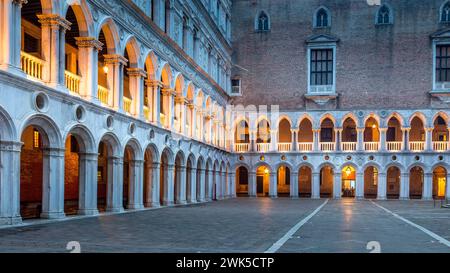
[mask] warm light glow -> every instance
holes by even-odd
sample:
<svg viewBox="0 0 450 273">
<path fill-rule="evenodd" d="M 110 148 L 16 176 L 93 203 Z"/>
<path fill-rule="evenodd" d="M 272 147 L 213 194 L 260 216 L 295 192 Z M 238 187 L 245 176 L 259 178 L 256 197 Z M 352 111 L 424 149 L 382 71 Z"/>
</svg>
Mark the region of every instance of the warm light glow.
<svg viewBox="0 0 450 273">
<path fill-rule="evenodd" d="M 373 124 L 372 127 L 374 129 L 376 129 L 377 125 L 376 127 L 376 124 Z"/>
<path fill-rule="evenodd" d="M 349 167 L 347 167 L 345 171 L 346 175 L 349 176 L 351 175 L 352 171 L 353 170 Z"/>
<path fill-rule="evenodd" d="M 103 66 L 103 70 L 106 75 L 109 71 L 109 70 L 108 66 L 104 65 L 106 66 Z"/>
<path fill-rule="evenodd" d="M 265 169 L 264 172 L 265 174 L 269 174 L 269 170 L 267 169 Z"/>
</svg>

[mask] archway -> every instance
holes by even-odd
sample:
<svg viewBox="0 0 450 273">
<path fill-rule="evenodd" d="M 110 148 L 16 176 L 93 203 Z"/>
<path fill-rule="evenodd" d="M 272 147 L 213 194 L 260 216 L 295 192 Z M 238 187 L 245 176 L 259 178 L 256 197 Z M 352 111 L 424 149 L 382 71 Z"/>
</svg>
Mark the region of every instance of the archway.
<svg viewBox="0 0 450 273">
<path fill-rule="evenodd" d="M 357 134 L 356 123 L 352 118 L 348 117 L 344 122 L 343 125 L 343 129 L 341 137 L 342 142 L 341 145 L 341 149 L 344 151 L 356 151 L 357 147 Z"/>
<path fill-rule="evenodd" d="M 364 150 L 369 151 L 378 151 L 379 149 L 380 133 L 379 129 L 379 125 L 376 119 L 372 117 L 371 117 L 369 118 L 368 118 L 365 124 L 364 135 Z"/>
<path fill-rule="evenodd" d="M 434 200 L 435 199 L 444 199 L 446 198 L 447 178 L 447 169 L 441 166 L 439 166 L 434 169 L 433 174 L 433 187 L 432 192 Z"/>
<path fill-rule="evenodd" d="M 409 149 L 412 151 L 423 151 L 425 148 L 425 137 L 426 139 L 425 133 L 424 124 L 422 120 L 419 117 L 415 116 L 411 121 L 411 129 L 409 133 Z"/>
<path fill-rule="evenodd" d="M 399 199 L 400 197 L 400 188 L 401 172 L 399 168 L 395 166 L 392 166 L 388 168 L 386 176 L 387 178 L 387 198 L 390 199 Z"/>
<path fill-rule="evenodd" d="M 144 176 L 143 193 L 144 207 L 158 207 L 160 204 L 158 198 L 159 190 L 158 192 L 159 184 L 159 172 L 158 168 L 159 166 L 157 162 L 158 160 L 158 156 L 156 148 L 151 144 L 146 150 L 144 156 Z"/>
<path fill-rule="evenodd" d="M 74 215 L 78 213 L 79 202 L 80 186 L 79 179 L 80 173 L 79 166 L 80 168 L 79 160 L 80 146 L 75 136 L 69 135 L 67 138 L 65 145 L 65 152 L 64 173 L 65 177 L 64 182 L 64 210 L 66 215 Z"/>
<path fill-rule="evenodd" d="M 306 119 L 303 119 L 301 123 L 300 122 L 298 137 L 298 150 L 304 152 L 309 152 L 313 150 L 314 135 L 313 130 L 312 123 L 309 119 L 305 118 Z"/>
<path fill-rule="evenodd" d="M 300 197 L 311 197 L 312 195 L 312 171 L 310 167 L 306 166 L 302 166 L 299 170 L 299 175 L 298 180 L 299 186 L 298 188 Z"/>
<path fill-rule="evenodd" d="M 343 168 L 341 177 L 342 179 L 341 184 L 342 182 L 342 197 L 347 197 L 354 198 L 356 195 L 356 171 L 354 167 L 349 165 Z"/>
<path fill-rule="evenodd" d="M 196 166 L 194 156 L 191 154 L 188 158 L 187 162 L 186 171 L 186 187 L 185 185 L 186 191 L 186 200 L 188 203 L 192 203 L 196 201 L 197 200 L 196 185 L 196 174 L 197 174 L 195 166 Z"/>
<path fill-rule="evenodd" d="M 249 185 L 248 180 L 249 182 L 248 170 L 246 167 L 242 166 L 241 166 L 236 169 L 236 190 L 237 196 L 248 196 L 249 192 Z"/>
<path fill-rule="evenodd" d="M 378 175 L 378 170 L 376 167 L 370 166 L 365 169 L 364 174 L 364 198 L 368 198 L 373 199 L 377 198 L 378 194 L 378 182 L 379 184 Z"/>
<path fill-rule="evenodd" d="M 236 126 L 235 130 L 234 139 L 235 146 L 234 149 L 235 152 L 245 152 L 249 151 L 250 147 L 249 148 L 250 139 L 249 128 L 248 124 L 245 120 L 241 120 Z"/>
<path fill-rule="evenodd" d="M 43 129 L 35 126 L 29 126 L 22 132 L 21 141 L 23 144 L 21 151 L 20 174 L 20 213 L 23 219 L 41 218 L 43 202 L 43 185 L 44 181 L 43 173 L 48 171 L 49 162 L 44 162 L 44 150 L 49 143 L 48 137 Z"/>
<path fill-rule="evenodd" d="M 331 166 L 324 166 L 320 171 L 320 196 L 323 198 L 328 198 L 333 197 L 333 192 L 334 176 L 334 172 Z"/>
<path fill-rule="evenodd" d="M 323 151 L 334 151 L 335 149 L 335 136 L 334 125 L 333 121 L 329 118 L 325 118 L 322 122 L 321 124 L 320 133 L 320 150 Z"/>
<path fill-rule="evenodd" d="M 258 167 L 256 173 L 256 188 L 257 196 L 268 196 L 270 185 L 269 187 L 270 179 L 270 171 L 268 167 L 263 165 L 263 166 Z"/>
<path fill-rule="evenodd" d="M 174 200 L 176 204 L 182 204 L 186 203 L 186 188 L 185 184 L 186 180 L 186 167 L 184 163 L 184 155 L 180 152 L 178 152 L 175 159 L 175 165 L 173 185 L 173 192 Z"/>
<path fill-rule="evenodd" d="M 447 125 L 447 123 L 445 119 L 439 115 L 435 120 L 432 134 L 433 148 L 434 151 L 438 151 L 442 152 L 448 150 L 449 132 Z"/>
<path fill-rule="evenodd" d="M 269 146 L 271 142 L 270 124 L 269 123 L 265 118 L 258 123 L 257 127 L 257 131 L 256 138 L 257 136 L 256 142 L 257 147 L 256 148 L 258 152 L 265 152 L 269 151 L 270 147 Z"/>
<path fill-rule="evenodd" d="M 205 168 L 205 183 L 204 188 L 205 194 L 205 198 L 207 201 L 211 200 L 212 197 L 211 196 L 210 190 L 212 182 L 213 171 L 212 168 L 212 163 L 209 161 L 211 160 L 207 160 Z"/>
<path fill-rule="evenodd" d="M 205 200 L 204 196 L 205 196 L 204 190 L 205 188 L 203 184 L 204 182 L 205 184 L 205 173 L 203 159 L 204 158 L 200 157 L 197 162 L 197 168 L 196 173 L 197 171 L 196 178 L 196 195 L 197 201 L 202 202 L 206 201 Z"/>
<path fill-rule="evenodd" d="M 173 205 L 174 199 L 173 195 L 174 189 L 174 182 L 175 170 L 171 152 L 167 148 L 161 153 L 160 176 L 160 205 Z"/>
<path fill-rule="evenodd" d="M 290 177 L 290 171 L 289 167 L 285 166 L 280 166 L 277 171 L 277 188 L 278 196 L 282 196 L 289 197 L 290 193 L 290 182 L 291 184 Z"/>
<path fill-rule="evenodd" d="M 423 169 L 419 166 L 416 166 L 410 169 L 410 179 L 409 184 L 410 182 L 409 193 L 409 198 L 412 199 L 420 199 L 422 198 L 424 182 L 424 173 Z"/>
<path fill-rule="evenodd" d="M 291 125 L 289 121 L 285 118 L 284 118 L 279 122 L 278 129 L 278 151 L 282 152 L 286 152 L 291 151 L 292 147 L 292 138 Z"/>
<path fill-rule="evenodd" d="M 390 151 L 398 151 L 396 152 L 403 150 L 403 134 L 399 120 L 394 116 L 389 119 L 388 124 L 388 128 L 386 134 L 386 140 L 387 150 Z"/>
</svg>

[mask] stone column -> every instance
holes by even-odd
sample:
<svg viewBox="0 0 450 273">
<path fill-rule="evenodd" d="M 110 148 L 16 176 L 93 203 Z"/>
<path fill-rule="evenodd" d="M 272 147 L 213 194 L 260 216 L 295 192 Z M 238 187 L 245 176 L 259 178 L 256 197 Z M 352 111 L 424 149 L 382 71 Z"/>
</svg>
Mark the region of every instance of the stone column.
<svg viewBox="0 0 450 273">
<path fill-rule="evenodd" d="M 380 200 L 386 200 L 387 198 L 387 174 L 385 173 L 378 173 L 378 180 L 377 199 Z"/>
<path fill-rule="evenodd" d="M 311 179 L 312 177 L 312 191 L 311 195 L 312 199 L 319 199 L 320 197 L 320 172 L 316 173 L 312 173 Z"/>
<path fill-rule="evenodd" d="M 206 188 L 205 186 L 206 191 L 205 195 L 206 197 L 206 201 L 211 202 L 213 198 L 212 194 L 213 192 L 213 180 L 214 172 L 210 170 L 207 170 L 208 174 L 208 180 L 204 182 L 206 182 Z"/>
<path fill-rule="evenodd" d="M 357 151 L 362 152 L 364 151 L 364 128 L 357 128 Z"/>
<path fill-rule="evenodd" d="M 167 165 L 167 173 L 166 178 L 164 182 L 164 188 L 163 205 L 167 206 L 171 206 L 174 205 L 174 178 L 175 166 L 173 165 Z"/>
<path fill-rule="evenodd" d="M 107 64 L 108 69 L 108 73 L 107 77 L 108 85 L 110 89 L 109 102 L 108 104 L 113 107 L 113 109 L 122 113 L 123 113 L 123 80 L 124 66 L 129 61 L 120 55 L 114 54 L 116 55 L 104 55 L 104 62 L 106 66 Z"/>
<path fill-rule="evenodd" d="M 273 198 L 277 198 L 278 197 L 277 190 L 277 180 L 276 171 L 275 173 L 271 172 L 269 175 L 269 197 Z"/>
<path fill-rule="evenodd" d="M 279 149 L 277 149 L 278 144 L 277 135 L 278 131 L 276 130 L 270 130 L 271 140 L 270 147 L 270 151 L 276 152 Z"/>
<path fill-rule="evenodd" d="M 356 194 L 356 199 L 364 199 L 364 182 L 365 184 L 364 177 L 364 172 L 357 172 L 356 175 L 356 191 L 355 196 Z"/>
<path fill-rule="evenodd" d="M 9 225 L 20 224 L 22 221 L 20 214 L 20 156 L 22 143 L 18 142 L 14 142 L 0 141 L 0 161 L 2 170 L 0 173 L 0 225 Z"/>
<path fill-rule="evenodd" d="M 186 167 L 184 166 L 177 166 L 176 170 L 177 172 L 177 182 L 176 180 L 177 191 L 176 191 L 178 196 L 175 199 L 177 204 L 185 204 L 187 203 L 186 196 Z"/>
<path fill-rule="evenodd" d="M 249 197 L 257 197 L 257 183 L 256 172 L 249 172 L 248 175 L 249 176 L 248 191 Z"/>
<path fill-rule="evenodd" d="M 195 168 L 191 168 L 190 173 L 190 192 L 187 197 L 188 198 L 187 202 L 190 203 L 197 203 L 197 169 Z"/>
<path fill-rule="evenodd" d="M 400 200 L 409 200 L 409 173 L 401 173 L 400 186 Z"/>
<path fill-rule="evenodd" d="M 320 129 L 313 129 L 313 151 L 316 152 L 320 151 L 320 140 L 319 135 Z"/>
<path fill-rule="evenodd" d="M 71 23 L 65 19 L 56 14 L 41 14 L 37 16 L 42 26 L 42 48 L 43 58 L 46 62 L 43 73 L 44 81 L 48 82 L 51 86 L 61 88 L 65 86 L 64 78 L 65 66 L 65 34 L 67 30 L 70 30 Z"/>
<path fill-rule="evenodd" d="M 81 82 L 80 95 L 84 98 L 88 100 L 99 104 L 100 102 L 98 99 L 98 52 L 102 50 L 103 43 L 92 37 L 76 37 L 76 43 L 78 47 L 78 56 L 79 70 L 81 73 Z"/>
<path fill-rule="evenodd" d="M 432 134 L 434 128 L 425 128 L 425 133 L 426 135 L 425 140 L 426 142 L 425 147 L 425 151 L 433 151 Z"/>
<path fill-rule="evenodd" d="M 433 180 L 433 173 L 424 173 L 424 177 L 423 190 L 422 199 L 425 200 L 432 200 L 433 198 L 432 194 L 433 186 L 432 188 Z"/>
<path fill-rule="evenodd" d="M 335 150 L 337 151 L 341 151 L 341 141 L 342 143 L 341 137 L 343 129 L 341 128 L 336 128 L 335 131 L 336 139 L 335 141 L 336 145 L 335 143 L 336 147 Z"/>
<path fill-rule="evenodd" d="M 158 126 L 161 126 L 160 119 L 160 111 L 161 113 L 160 104 L 160 92 L 160 87 L 162 86 L 161 82 L 154 80 L 149 80 L 147 83 L 148 90 L 147 88 L 150 109 L 150 113 L 151 113 L 149 118 L 152 123 Z"/>
<path fill-rule="evenodd" d="M 144 101 L 144 84 L 143 80 L 147 75 L 144 69 L 138 68 L 129 68 L 128 73 L 130 80 L 130 88 L 132 99 L 132 105 L 131 109 L 132 113 L 136 118 L 140 119 L 144 119 L 143 111 Z"/>
<path fill-rule="evenodd" d="M 291 129 L 292 135 L 292 145 L 291 150 L 293 151 L 297 151 L 298 149 L 298 139 L 299 129 Z"/>
<path fill-rule="evenodd" d="M 237 197 L 236 190 L 236 174 L 234 172 L 230 172 L 230 196 L 231 198 L 235 198 Z"/>
<path fill-rule="evenodd" d="M 380 134 L 380 145 L 379 149 L 381 152 L 385 152 L 387 151 L 387 147 L 386 136 L 388 128 L 379 128 Z"/>
<path fill-rule="evenodd" d="M 56 219 L 65 218 L 64 207 L 64 149 L 52 148 L 43 149 L 43 184 L 42 209 L 41 218 Z"/>
<path fill-rule="evenodd" d="M 256 137 L 257 133 L 256 130 L 249 130 L 250 144 L 250 150 L 251 152 L 255 152 L 256 150 Z"/>
<path fill-rule="evenodd" d="M 334 199 L 341 199 L 342 197 L 342 175 L 340 172 L 334 174 L 333 185 L 333 193 Z"/>
<path fill-rule="evenodd" d="M 21 9 L 23 4 L 27 3 L 27 0 L 1 0 L 0 3 L 0 53 L 0 68 L 18 74 L 22 74 L 21 67 Z"/>
<path fill-rule="evenodd" d="M 129 162 L 130 166 L 130 171 L 129 178 L 130 176 L 128 195 L 128 201 L 127 208 L 130 209 L 136 209 L 136 210 L 144 208 L 143 203 L 143 161 L 141 160 L 133 160 Z"/>
<path fill-rule="evenodd" d="M 450 203 L 450 172 L 447 171 L 446 182 L 446 191 L 445 198 L 447 203 Z"/>
<path fill-rule="evenodd" d="M 150 163 L 146 161 L 144 165 L 144 196 L 145 196 L 143 201 L 144 203 L 144 207 L 152 207 L 153 199 L 153 169 L 152 167 L 153 163 Z"/>
<path fill-rule="evenodd" d="M 107 178 L 108 176 L 107 189 L 107 212 L 119 212 L 123 211 L 122 197 L 123 181 L 123 158 L 111 156 L 107 159 L 108 169 L 108 173 Z"/>
<path fill-rule="evenodd" d="M 294 199 L 300 198 L 299 197 L 299 180 L 298 176 L 299 176 L 298 172 L 294 172 L 292 170 L 290 173 L 290 197 Z"/>
<path fill-rule="evenodd" d="M 98 153 L 80 153 L 79 156 L 79 204 L 78 215 L 98 215 L 97 196 L 97 181 L 98 159 Z"/>
<path fill-rule="evenodd" d="M 206 186 L 205 179 L 205 174 L 206 170 L 202 169 L 198 169 L 199 171 L 198 175 L 198 179 L 199 181 L 197 182 L 198 192 L 197 201 L 200 202 L 204 202 L 206 201 L 205 196 L 205 184 Z"/>
<path fill-rule="evenodd" d="M 412 128 L 402 128 L 402 132 L 404 137 L 403 138 L 403 147 L 404 151 L 408 151 L 410 150 L 409 147 L 409 133 L 411 129 Z M 408 197 L 409 199 L 409 196 Z"/>
</svg>

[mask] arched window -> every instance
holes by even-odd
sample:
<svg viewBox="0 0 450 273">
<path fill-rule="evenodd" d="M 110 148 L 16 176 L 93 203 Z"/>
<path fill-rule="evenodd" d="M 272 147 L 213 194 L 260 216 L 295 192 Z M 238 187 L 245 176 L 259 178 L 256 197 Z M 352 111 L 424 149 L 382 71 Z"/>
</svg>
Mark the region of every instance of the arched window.
<svg viewBox="0 0 450 273">
<path fill-rule="evenodd" d="M 384 5 L 380 7 L 377 13 L 377 24 L 392 24 L 391 17 L 391 11 L 389 7 L 385 5 Z"/>
<path fill-rule="evenodd" d="M 450 23 L 450 2 L 446 2 L 444 6 L 441 9 L 441 22 Z"/>
<path fill-rule="evenodd" d="M 261 12 L 260 12 L 257 18 L 256 30 L 259 31 L 269 31 L 270 29 L 269 18 L 267 14 L 263 11 Z"/>
<path fill-rule="evenodd" d="M 315 27 L 320 28 L 329 27 L 330 25 L 330 17 L 328 12 L 325 8 L 321 8 L 316 12 L 315 21 Z"/>
</svg>

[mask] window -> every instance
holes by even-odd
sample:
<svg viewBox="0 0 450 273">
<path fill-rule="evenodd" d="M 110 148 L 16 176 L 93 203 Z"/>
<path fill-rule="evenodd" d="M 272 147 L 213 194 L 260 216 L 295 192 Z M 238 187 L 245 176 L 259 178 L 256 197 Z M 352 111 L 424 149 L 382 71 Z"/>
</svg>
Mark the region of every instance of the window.
<svg viewBox="0 0 450 273">
<path fill-rule="evenodd" d="M 268 31 L 270 30 L 269 23 L 269 19 L 268 15 L 264 12 L 261 12 L 258 17 L 257 19 L 257 23 L 256 30 L 261 32 Z"/>
<path fill-rule="evenodd" d="M 316 12 L 315 21 L 315 27 L 320 28 L 330 27 L 330 20 L 329 15 L 326 9 L 325 8 L 321 8 Z"/>
<path fill-rule="evenodd" d="M 34 130 L 33 133 L 33 147 L 36 148 L 40 148 L 41 146 L 41 142 L 40 135 L 38 130 Z"/>
<path fill-rule="evenodd" d="M 319 85 L 333 85 L 333 49 L 311 49 L 311 62 L 310 67 L 311 75 L 310 82 L 312 86 Z"/>
<path fill-rule="evenodd" d="M 241 80 L 237 78 L 236 79 L 232 79 L 231 81 L 232 87 L 232 94 L 241 94 Z"/>
<path fill-rule="evenodd" d="M 436 82 L 450 82 L 450 45 L 437 45 L 436 48 Z"/>
<path fill-rule="evenodd" d="M 386 24 L 391 24 L 391 12 L 389 8 L 385 5 L 384 5 L 380 7 L 377 14 L 377 24 L 381 25 Z"/>
<path fill-rule="evenodd" d="M 450 2 L 448 2 L 442 7 L 441 12 L 441 16 L 440 21 L 446 23 L 450 23 Z"/>
</svg>

